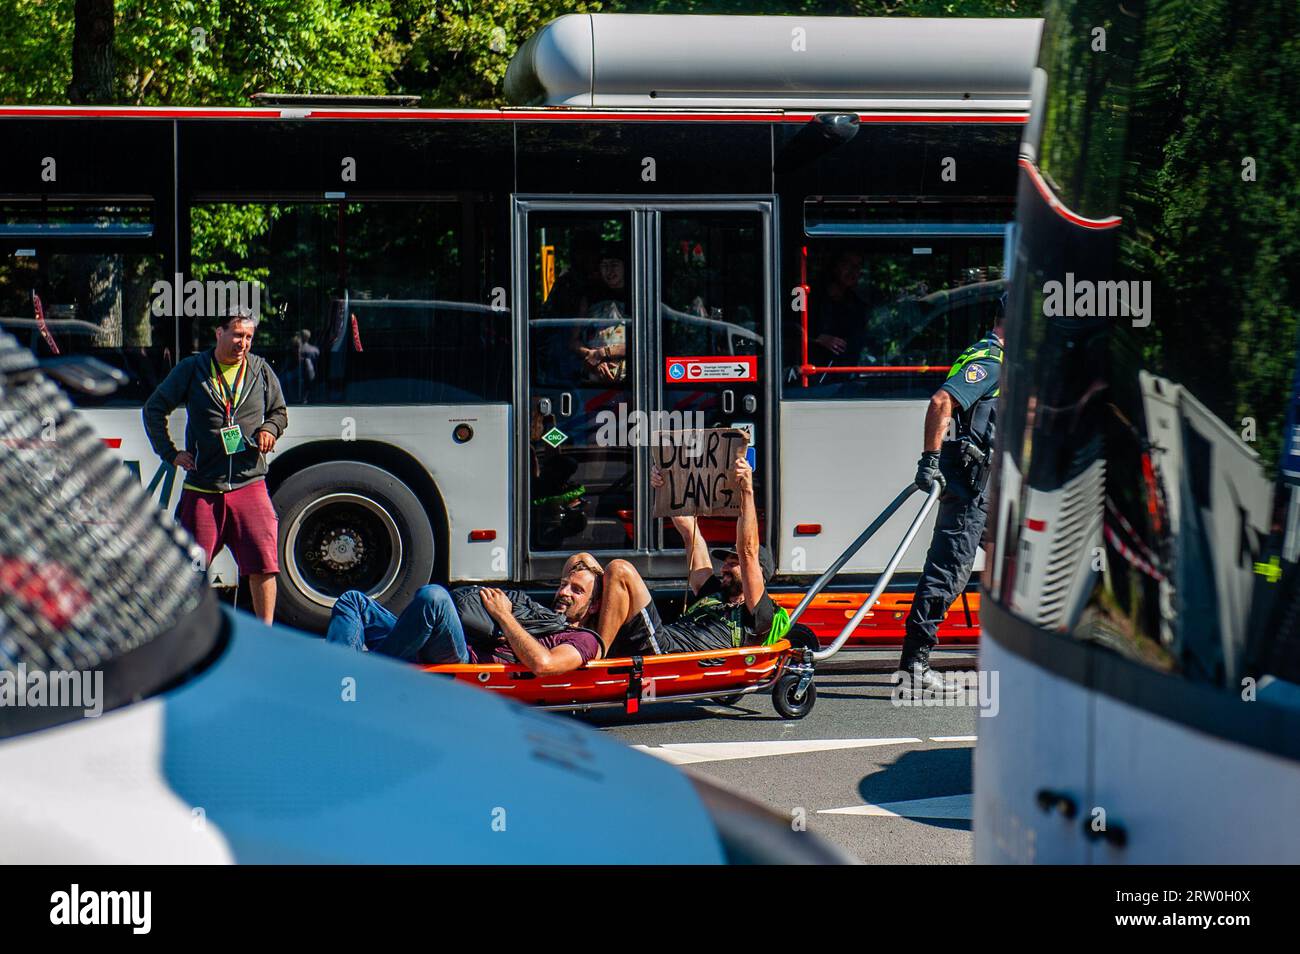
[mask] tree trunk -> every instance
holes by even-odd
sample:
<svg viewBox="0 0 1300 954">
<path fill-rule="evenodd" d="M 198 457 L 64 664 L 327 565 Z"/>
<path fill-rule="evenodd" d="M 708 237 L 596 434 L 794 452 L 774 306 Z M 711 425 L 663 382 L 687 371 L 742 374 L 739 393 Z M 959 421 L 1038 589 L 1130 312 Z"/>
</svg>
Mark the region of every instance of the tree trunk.
<svg viewBox="0 0 1300 954">
<path fill-rule="evenodd" d="M 72 49 L 72 78 L 67 91 L 70 102 L 74 104 L 110 104 L 114 102 L 114 0 L 74 0 L 74 35 Z"/>
<path fill-rule="evenodd" d="M 115 28 L 114 0 L 74 0 L 74 34 L 72 48 L 72 77 L 67 93 L 72 104 L 114 104 L 114 60 L 113 51 Z M 96 348 L 122 348 L 122 274 L 120 257 L 115 255 L 78 257 L 78 299 L 82 313 L 78 316 L 100 326 L 92 345 Z"/>
</svg>

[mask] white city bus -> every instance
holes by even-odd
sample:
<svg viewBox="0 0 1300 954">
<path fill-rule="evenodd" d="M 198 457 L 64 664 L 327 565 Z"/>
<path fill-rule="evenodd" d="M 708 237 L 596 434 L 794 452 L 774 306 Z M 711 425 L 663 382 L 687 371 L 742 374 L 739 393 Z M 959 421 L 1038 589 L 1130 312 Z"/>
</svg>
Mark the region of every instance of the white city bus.
<svg viewBox="0 0 1300 954">
<path fill-rule="evenodd" d="M 356 586 L 398 606 L 428 580 L 545 582 L 574 550 L 630 558 L 664 593 L 681 584 L 680 540 L 650 512 L 649 448 L 616 428 L 633 413 L 677 413 L 708 425 L 743 426 L 751 436 L 763 532 L 779 563 L 774 589 L 791 601 L 912 477 L 924 407 L 953 357 L 990 326 L 1000 292 L 1016 182 L 1016 157 L 1041 23 L 1037 21 L 582 15 L 558 18 L 521 47 L 505 80 L 513 108 L 466 110 L 271 96 L 248 108 L 0 107 L 0 323 L 44 357 L 87 351 L 127 372 L 131 382 L 110 399 L 82 402 L 92 423 L 165 508 L 175 506 L 182 479 L 151 452 L 139 421 L 142 401 L 177 361 L 211 342 L 211 290 L 256 288 L 260 315 L 255 347 L 279 372 L 289 403 L 289 429 L 271 457 L 270 484 L 281 519 L 281 618 L 319 629 L 336 594 Z M 803 619 L 835 632 L 891 552 L 891 523 Z M 924 547 L 916 547 L 856 642 L 896 642 Z M 978 632 L 978 594 L 956 604 L 940 638 L 970 643 Z M 730 538 L 728 522 L 705 521 L 712 541 Z M 222 583 L 233 579 L 228 558 L 209 570 Z M 619 440 L 599 434 L 612 420 Z"/>
</svg>

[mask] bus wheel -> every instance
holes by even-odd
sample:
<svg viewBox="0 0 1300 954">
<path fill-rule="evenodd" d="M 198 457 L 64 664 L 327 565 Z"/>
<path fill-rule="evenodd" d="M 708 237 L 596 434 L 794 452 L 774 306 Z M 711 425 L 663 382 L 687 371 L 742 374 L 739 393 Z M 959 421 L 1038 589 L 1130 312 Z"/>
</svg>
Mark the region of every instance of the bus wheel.
<svg viewBox="0 0 1300 954">
<path fill-rule="evenodd" d="M 435 539 L 428 517 L 414 493 L 394 475 L 378 467 L 358 462 L 333 462 L 314 465 L 290 476 L 278 487 L 273 500 L 279 519 L 279 554 L 281 570 L 276 604 L 277 618 L 290 625 L 320 633 L 326 628 L 335 598 L 354 588 L 374 598 L 392 612 L 399 613 L 432 575 L 435 555 Z"/>
</svg>

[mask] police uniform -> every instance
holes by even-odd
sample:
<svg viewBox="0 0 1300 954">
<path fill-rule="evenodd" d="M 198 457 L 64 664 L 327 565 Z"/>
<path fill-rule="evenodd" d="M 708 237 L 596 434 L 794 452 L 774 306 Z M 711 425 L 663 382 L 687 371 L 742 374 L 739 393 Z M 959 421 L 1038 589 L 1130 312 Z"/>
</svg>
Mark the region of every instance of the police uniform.
<svg viewBox="0 0 1300 954">
<path fill-rule="evenodd" d="M 937 643 L 936 631 L 950 606 L 966 588 L 982 536 L 988 508 L 986 488 L 995 432 L 995 418 L 1003 351 L 1003 342 L 993 332 L 964 351 L 953 365 L 942 388 L 950 394 L 959 408 L 954 417 L 958 438 L 942 443 L 939 458 L 939 469 L 945 481 L 945 490 L 940 497 L 935 528 L 922 574 L 907 620 L 900 669 L 910 671 L 915 664 L 926 669 L 931 648 Z"/>
</svg>

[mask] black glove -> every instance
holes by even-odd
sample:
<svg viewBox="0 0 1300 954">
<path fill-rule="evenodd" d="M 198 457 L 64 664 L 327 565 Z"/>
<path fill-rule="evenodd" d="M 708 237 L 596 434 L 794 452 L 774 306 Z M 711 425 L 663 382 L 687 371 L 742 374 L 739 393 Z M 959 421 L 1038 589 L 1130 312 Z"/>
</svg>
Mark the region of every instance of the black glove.
<svg viewBox="0 0 1300 954">
<path fill-rule="evenodd" d="M 918 488 L 926 493 L 930 492 L 936 482 L 942 489 L 946 483 L 940 472 L 939 465 L 939 452 L 924 452 L 918 462 L 915 483 Z"/>
</svg>

